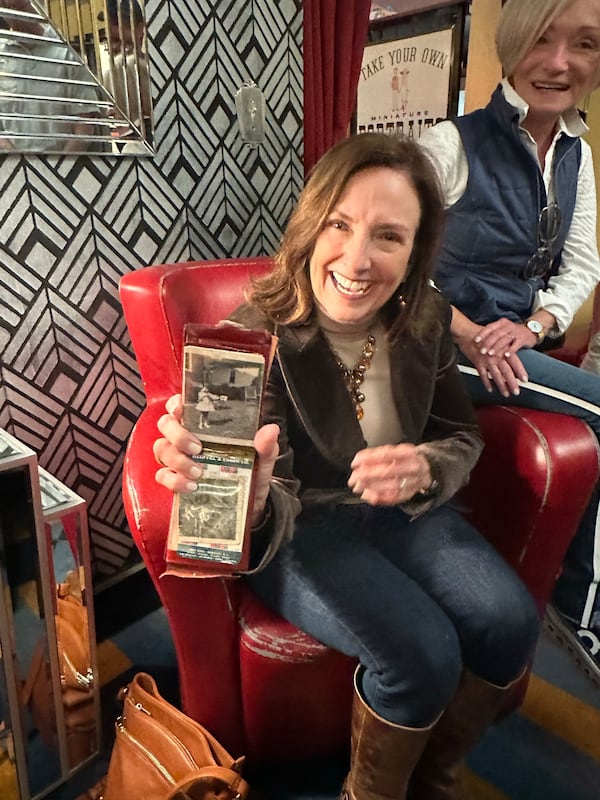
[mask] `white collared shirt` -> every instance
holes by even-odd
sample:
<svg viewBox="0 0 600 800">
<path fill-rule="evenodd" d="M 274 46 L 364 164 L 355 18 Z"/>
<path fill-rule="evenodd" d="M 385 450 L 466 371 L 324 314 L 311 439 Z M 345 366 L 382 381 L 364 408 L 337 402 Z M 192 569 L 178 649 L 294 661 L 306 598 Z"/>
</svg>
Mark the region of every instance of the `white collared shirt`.
<svg viewBox="0 0 600 800">
<path fill-rule="evenodd" d="M 600 278 L 600 264 L 596 235 L 596 190 L 591 148 L 582 140 L 582 152 L 577 184 L 577 195 L 572 221 L 563 250 L 558 274 L 550 279 L 547 289 L 538 291 L 532 311 L 544 308 L 555 317 L 557 325 L 550 335 L 558 335 L 568 328 L 576 312 L 595 288 Z M 466 190 L 468 177 L 468 162 L 458 130 L 452 122 L 444 121 L 424 132 L 419 140 L 434 163 L 442 184 L 446 207 L 450 207 L 460 199 Z M 557 140 L 563 132 L 577 138 L 589 130 L 573 108 L 560 118 L 557 132 L 548 151 L 543 171 L 540 165 L 549 201 L 553 199 L 552 161 Z M 520 122 L 526 117 L 528 106 L 505 78 L 501 83 L 506 100 L 519 111 Z M 526 129 L 520 127 L 521 140 L 539 164 L 536 143 Z"/>
</svg>

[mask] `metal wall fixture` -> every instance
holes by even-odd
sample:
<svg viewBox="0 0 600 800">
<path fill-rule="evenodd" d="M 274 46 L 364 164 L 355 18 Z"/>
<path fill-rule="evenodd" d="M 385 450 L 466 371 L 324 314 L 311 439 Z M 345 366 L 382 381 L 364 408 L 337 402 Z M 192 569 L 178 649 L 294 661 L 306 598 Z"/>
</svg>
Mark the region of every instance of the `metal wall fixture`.
<svg viewBox="0 0 600 800">
<path fill-rule="evenodd" d="M 0 0 L 0 153 L 130 155 L 154 155 L 151 94 L 143 0 L 39 0 Z"/>
<path fill-rule="evenodd" d="M 86 501 L 38 466 L 36 453 L 0 429 L 0 596 L 0 797 L 4 800 L 40 800 L 97 758 L 101 745 L 100 704 Z"/>
<path fill-rule="evenodd" d="M 235 101 L 241 140 L 253 147 L 256 147 L 264 142 L 265 134 L 265 99 L 261 90 L 252 80 L 244 83 L 236 93 Z"/>
</svg>

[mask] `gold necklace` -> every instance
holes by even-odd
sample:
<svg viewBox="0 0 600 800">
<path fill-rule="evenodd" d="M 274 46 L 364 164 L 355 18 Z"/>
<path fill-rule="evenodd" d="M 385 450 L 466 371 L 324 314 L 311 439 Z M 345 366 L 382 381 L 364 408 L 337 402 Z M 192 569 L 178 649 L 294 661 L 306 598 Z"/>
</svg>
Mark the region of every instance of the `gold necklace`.
<svg viewBox="0 0 600 800">
<path fill-rule="evenodd" d="M 336 358 L 337 364 L 342 373 L 347 388 L 349 392 L 355 408 L 356 418 L 360 421 L 364 415 L 364 411 L 362 404 L 366 398 L 360 388 L 364 380 L 365 373 L 369 368 L 376 349 L 376 338 L 370 333 L 369 333 L 359 358 L 355 366 L 351 369 L 346 366 L 341 359 L 336 351 L 332 348 L 334 354 Z"/>
</svg>

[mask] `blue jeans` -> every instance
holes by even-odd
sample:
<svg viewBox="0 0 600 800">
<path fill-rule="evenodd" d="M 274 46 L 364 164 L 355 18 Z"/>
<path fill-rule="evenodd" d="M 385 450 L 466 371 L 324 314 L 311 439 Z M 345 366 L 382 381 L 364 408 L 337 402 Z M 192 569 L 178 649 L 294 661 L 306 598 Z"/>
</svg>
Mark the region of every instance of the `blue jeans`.
<svg viewBox="0 0 600 800">
<path fill-rule="evenodd" d="M 445 506 L 410 520 L 400 509 L 357 504 L 319 512 L 303 512 L 297 520 L 294 537 L 261 572 L 244 577 L 265 603 L 285 618 L 321 642 L 359 660 L 363 666 L 362 691 L 369 706 L 388 721 L 412 727 L 426 726 L 438 717 L 455 692 L 463 667 L 498 685 L 507 685 L 521 672 L 531 654 L 538 634 L 538 614 L 528 591 L 502 558 L 457 512 Z"/>
<path fill-rule="evenodd" d="M 513 405 L 567 414 L 584 420 L 600 442 L 600 377 L 533 349 L 522 349 L 518 354 L 529 376 L 529 383 L 521 389 L 520 395 L 505 398 L 495 389 L 490 394 L 486 391 L 476 370 L 465 360 L 460 368 L 464 375 L 471 395 L 476 404 L 490 404 Z M 572 543 L 564 560 L 563 571 L 554 591 L 553 600 L 559 611 L 583 627 L 600 624 L 600 521 L 599 517 L 600 489 L 597 485 Z"/>
</svg>

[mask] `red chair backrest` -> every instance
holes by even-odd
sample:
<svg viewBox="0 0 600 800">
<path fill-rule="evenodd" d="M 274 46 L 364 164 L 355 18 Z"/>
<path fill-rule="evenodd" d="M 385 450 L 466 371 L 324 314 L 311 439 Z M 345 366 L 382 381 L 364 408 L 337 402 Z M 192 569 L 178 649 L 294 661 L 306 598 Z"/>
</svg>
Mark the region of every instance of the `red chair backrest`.
<svg viewBox="0 0 600 800">
<path fill-rule="evenodd" d="M 120 284 L 120 294 L 134 350 L 148 401 L 158 398 L 165 398 L 181 390 L 181 362 L 184 324 L 188 322 L 215 324 L 229 315 L 244 299 L 244 291 L 249 286 L 250 276 L 265 273 L 272 265 L 272 259 L 264 257 L 243 259 L 228 259 L 219 261 L 193 262 L 147 267 L 124 276 Z M 136 308 L 143 304 L 143 312 L 138 314 Z"/>
</svg>

